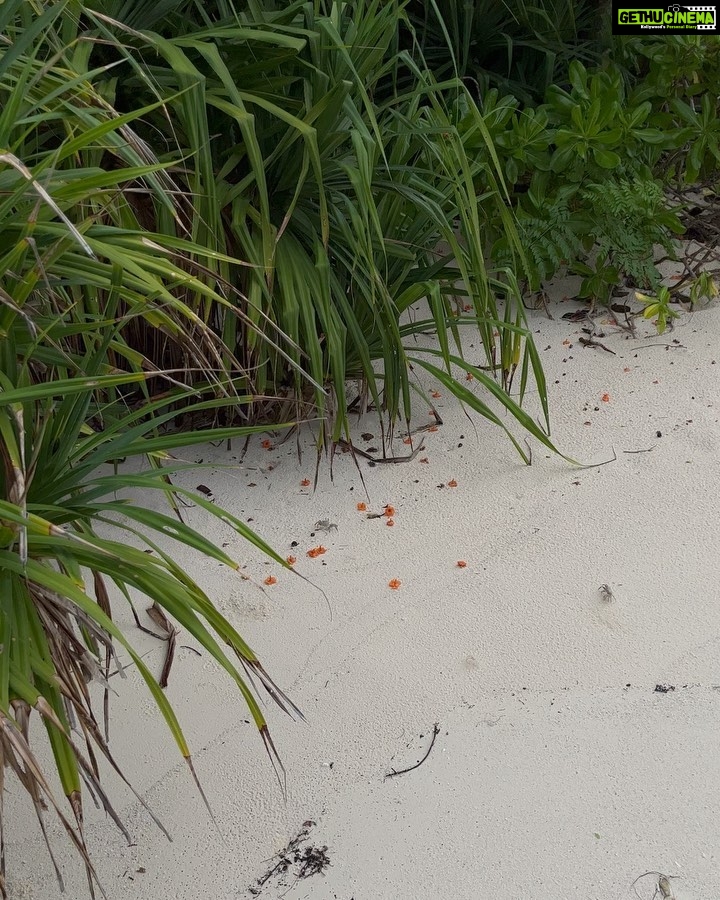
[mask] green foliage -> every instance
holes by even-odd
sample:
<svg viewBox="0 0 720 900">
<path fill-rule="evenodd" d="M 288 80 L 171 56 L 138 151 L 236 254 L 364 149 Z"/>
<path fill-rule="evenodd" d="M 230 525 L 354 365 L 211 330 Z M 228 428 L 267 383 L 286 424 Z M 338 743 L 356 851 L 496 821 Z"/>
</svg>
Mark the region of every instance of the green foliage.
<svg viewBox="0 0 720 900">
<path fill-rule="evenodd" d="M 41 817 L 45 802 L 57 813 L 95 880 L 82 833 L 83 778 L 120 826 L 102 786 L 97 756 L 118 770 L 89 682 L 105 687 L 119 647 L 130 655 L 188 764 L 191 758 L 179 722 L 154 676 L 113 619 L 113 604 L 149 602 L 190 635 L 235 683 L 273 756 L 266 721 L 245 675 L 253 675 L 288 712 L 295 710 L 230 623 L 164 547 L 167 539 L 238 571 L 239 564 L 181 520 L 182 501 L 191 496 L 171 479 L 188 465 L 173 456 L 181 447 L 260 431 L 284 409 L 295 407 L 292 425 L 311 415 L 319 418 L 321 445 L 349 430 L 346 382 L 356 378 L 391 426 L 411 413 L 410 365 L 423 368 L 468 406 L 507 431 L 520 455 L 528 457 L 498 409 L 552 450 L 547 434 L 508 392 L 517 372 L 523 393 L 533 376 L 547 417 L 545 384 L 512 271 L 491 278 L 486 271 L 484 226 L 491 210 L 507 236 L 508 260 L 523 250 L 503 200 L 498 160 L 480 112 L 460 82 L 440 83 L 410 53 L 398 53 L 400 32 L 407 27 L 403 2 L 248 4 L 110 0 L 102 2 L 5 0 L 0 12 L 0 233 L 0 698 L 0 749 Z M 36 757 L 31 712 L 44 723 L 69 812 L 52 793 L 50 776 Z M 287 565 L 241 521 L 193 493 L 192 501 L 287 569 Z M 462 360 L 461 328 L 477 334 L 491 368 L 486 371 Z M 469 155 L 458 129 L 453 104 L 461 98 L 483 155 Z M 450 374 L 456 366 L 471 371 L 492 400 L 487 403 Z M 167 500 L 168 513 L 122 498 L 130 491 Z M 428 328 L 439 331 L 440 350 L 419 349 L 412 338 Z M 183 430 L 178 412 L 211 426 L 201 431 Z M 462 316 L 454 309 L 458 278 L 465 284 Z M 130 471 L 116 464 L 133 456 L 146 462 Z M 406 311 L 419 302 L 428 313 L 410 321 Z M 487 192 L 481 209 L 475 191 L 479 182 Z"/>
<path fill-rule="evenodd" d="M 113 622 L 113 604 L 123 599 L 132 605 L 142 598 L 162 611 L 200 645 L 234 680 L 271 754 L 273 750 L 264 715 L 245 675 L 251 672 L 288 711 L 293 709 L 234 627 L 219 614 L 211 599 L 158 543 L 175 540 L 180 557 L 186 549 L 201 553 L 239 574 L 239 563 L 183 522 L 178 510 L 189 493 L 173 484 L 171 476 L 187 466 L 171 454 L 194 443 L 253 433 L 251 425 L 186 432 L 174 426 L 179 406 L 189 415 L 213 416 L 223 411 L 240 416 L 258 397 L 246 392 L 248 379 L 198 312 L 206 304 L 233 311 L 217 278 L 205 280 L 203 273 L 217 264 L 239 264 L 188 238 L 142 230 L 134 200 L 138 189 L 179 227 L 185 210 L 168 170 L 133 128 L 141 117 L 152 114 L 152 103 L 121 117 L 93 84 L 90 72 L 77 73 L 61 38 L 62 27 L 76 22 L 63 3 L 36 9 L 6 2 L 0 10 L 5 30 L 13 39 L 0 53 L 0 184 L 0 583 L 0 751 L 32 801 L 42 825 L 45 806 L 54 809 L 86 864 L 91 892 L 95 878 L 83 837 L 83 781 L 122 828 L 101 782 L 99 758 L 122 774 L 108 743 L 108 725 L 96 707 L 95 681 L 105 688 L 121 647 L 137 668 L 192 772 L 190 752 L 174 710 L 130 639 Z M 287 569 L 286 564 L 239 519 L 193 494 L 192 501 Z M 45 727 L 68 812 L 55 795 L 51 777 L 36 757 L 32 712 Z M 121 498 L 127 488 L 167 499 L 169 515 Z M 118 459 L 145 457 L 147 471 L 117 471 Z M 138 350 L 137 327 L 155 339 L 147 344 L 156 357 Z M 164 357 L 185 360 L 179 370 L 163 368 Z M 3 853 L 0 894 L 7 895 Z"/>
<path fill-rule="evenodd" d="M 119 110 L 146 108 L 139 134 L 152 146 L 170 148 L 174 179 L 194 202 L 185 209 L 192 240 L 218 254 L 206 268 L 205 283 L 221 278 L 234 312 L 204 300 L 194 307 L 199 319 L 212 325 L 248 377 L 247 389 L 258 394 L 284 393 L 295 398 L 302 413 L 322 420 L 321 445 L 349 431 L 346 382 L 354 380 L 393 424 L 400 417 L 410 418 L 412 394 L 401 319 L 410 305 L 427 300 L 434 330 L 444 332 L 452 320 L 450 300 L 460 270 L 488 358 L 500 358 L 499 380 L 507 387 L 514 367 L 496 343 L 494 322 L 503 319 L 489 286 L 474 185 L 481 179 L 487 187 L 486 208 L 494 207 L 516 255 L 521 252 L 513 222 L 505 215 L 490 146 L 483 158 L 469 155 L 455 125 L 451 104 L 463 96 L 481 142 L 488 139 L 481 118 L 460 81 L 440 84 L 421 59 L 397 50 L 401 36 L 410 34 L 404 3 L 363 0 L 350 8 L 341 3 L 251 4 L 225 20 L 221 3 L 211 5 L 200 23 L 192 3 L 171 3 L 175 13 L 160 20 L 149 11 L 153 31 L 142 28 L 141 14 L 135 8 L 131 27 L 86 8 L 84 40 L 98 44 L 80 61 Z M 174 232 L 177 227 L 157 202 L 144 212 L 157 232 Z M 522 322 L 519 300 L 508 294 L 510 321 Z M 539 366 L 523 353 L 523 366 L 537 380 Z M 136 62 L 139 58 L 153 59 L 150 80 Z M 451 249 L 446 259 L 437 255 L 440 240 Z M 103 73 L 92 68 L 100 62 L 113 66 Z M 125 4 L 115 14 L 130 15 Z"/>
<path fill-rule="evenodd" d="M 675 251 L 669 235 L 682 232 L 682 226 L 675 213 L 666 208 L 666 201 L 662 185 L 656 180 L 609 179 L 601 184 L 589 184 L 583 189 L 582 200 L 589 210 L 591 219 L 598 224 L 592 231 L 594 253 L 598 261 L 609 262 L 618 271 L 626 272 L 638 285 L 657 288 L 660 276 L 653 262 L 656 245 L 661 245 L 670 255 Z M 584 284 L 580 296 L 594 296 L 604 301 L 608 298 L 587 290 Z"/>
<path fill-rule="evenodd" d="M 644 305 L 642 314 L 645 319 L 651 319 L 656 316 L 656 327 L 659 334 L 663 334 L 667 327 L 668 323 L 674 319 L 679 317 L 679 313 L 670 307 L 671 299 L 670 291 L 664 286 L 659 288 L 655 296 L 650 296 L 637 292 L 635 296 L 638 301 Z"/>
<path fill-rule="evenodd" d="M 443 77 L 459 74 L 476 82 L 482 96 L 490 86 L 513 94 L 527 104 L 541 99 L 546 88 L 562 77 L 570 59 L 598 60 L 604 46 L 603 21 L 596 4 L 585 0 L 574 2 L 567 0 L 520 0 L 511 4 L 482 0 L 411 0 L 408 8 L 424 55 L 434 72 Z"/>
<path fill-rule="evenodd" d="M 653 262 L 656 245 L 673 254 L 673 238 L 683 231 L 676 209 L 670 208 L 663 185 L 680 174 L 686 183 L 718 171 L 720 127 L 711 79 L 691 86 L 676 73 L 674 77 L 660 76 L 660 67 L 669 65 L 664 40 L 649 49 L 642 79 L 630 76 L 625 68 L 608 60 L 592 71 L 575 59 L 567 68 L 567 85 L 551 84 L 541 106 L 523 107 L 516 98 L 489 91 L 480 107 L 510 193 L 524 249 L 528 285 L 535 291 L 564 266 L 584 276 L 579 295 L 606 303 L 622 272 L 646 288 L 656 289 L 661 278 Z M 711 78 L 719 73 L 716 39 L 709 40 L 706 60 L 692 37 L 688 47 L 693 51 L 694 79 Z M 510 265 L 511 248 L 497 217 L 490 214 L 488 222 L 493 258 L 499 265 Z M 459 123 L 468 147 L 482 154 L 477 137 L 464 110 Z M 675 66 L 688 57 L 679 51 L 689 49 L 681 37 L 669 39 Z"/>
</svg>

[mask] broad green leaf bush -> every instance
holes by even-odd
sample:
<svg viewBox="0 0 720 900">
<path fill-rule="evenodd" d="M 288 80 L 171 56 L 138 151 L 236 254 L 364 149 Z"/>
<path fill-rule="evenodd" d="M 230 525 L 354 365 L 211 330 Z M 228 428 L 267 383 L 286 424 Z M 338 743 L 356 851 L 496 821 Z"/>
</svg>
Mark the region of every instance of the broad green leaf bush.
<svg viewBox="0 0 720 900">
<path fill-rule="evenodd" d="M 590 70 L 576 59 L 567 68 L 567 84 L 551 84 L 541 105 L 523 106 L 517 98 L 490 90 L 479 105 L 510 193 L 526 257 L 527 284 L 533 292 L 563 268 L 583 276 L 579 296 L 605 304 L 622 276 L 628 276 L 643 289 L 657 291 L 662 279 L 653 259 L 658 244 L 672 257 L 676 249 L 675 239 L 685 231 L 679 217 L 680 207 L 672 207 L 666 189 L 670 185 L 686 186 L 717 177 L 720 133 L 719 103 L 712 89 L 720 74 L 717 39 L 676 38 L 643 41 L 645 63 L 639 76 L 626 68 L 634 45 L 619 43 L 617 56 Z M 500 265 L 511 265 L 512 248 L 500 221 L 489 215 L 488 232 L 495 235 L 490 255 Z M 463 100 L 458 109 L 459 125 L 469 152 L 483 154 L 472 115 Z M 694 63 L 691 77 L 679 67 L 686 64 L 689 53 Z"/>
</svg>

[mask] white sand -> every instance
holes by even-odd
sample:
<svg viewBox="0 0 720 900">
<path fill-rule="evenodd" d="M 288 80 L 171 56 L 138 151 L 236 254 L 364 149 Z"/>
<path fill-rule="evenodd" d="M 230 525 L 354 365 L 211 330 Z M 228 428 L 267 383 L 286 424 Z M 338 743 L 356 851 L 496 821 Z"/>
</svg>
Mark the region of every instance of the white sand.
<svg viewBox="0 0 720 900">
<path fill-rule="evenodd" d="M 111 786 L 137 844 L 130 849 L 101 815 L 89 808 L 89 841 L 110 900 L 240 900 L 269 867 L 268 861 L 311 819 L 309 845 L 326 848 L 331 865 L 322 876 L 270 878 L 260 897 L 323 900 L 622 900 L 633 897 L 632 881 L 649 870 L 665 873 L 677 900 L 720 898 L 720 624 L 718 543 L 720 318 L 717 310 L 683 316 L 674 331 L 659 339 L 648 325 L 637 342 L 609 329 L 603 342 L 618 355 L 579 346 L 580 326 L 558 318 L 567 306 L 554 307 L 555 321 L 534 312 L 531 321 L 549 382 L 554 438 L 561 449 L 585 463 L 618 457 L 600 468 L 578 470 L 535 445 L 533 467 L 524 467 L 500 431 L 473 416 L 478 433 L 449 396 L 436 400 L 446 425 L 425 437 L 427 462 L 362 468 L 370 500 L 348 455 L 335 457 L 334 484 L 322 465 L 318 492 L 301 488 L 300 479 L 315 475 L 312 450 L 298 463 L 293 442 L 271 451 L 251 447 L 245 466 L 274 464 L 273 472 L 206 470 L 185 480 L 211 486 L 219 504 L 244 517 L 283 554 L 298 540 L 298 569 L 328 594 L 334 617 L 317 591 L 273 566 L 234 537 L 229 548 L 259 583 L 272 572 L 279 580 L 265 595 L 214 563 L 188 559 L 188 566 L 304 712 L 306 723 L 293 722 L 268 703 L 267 716 L 289 778 L 285 804 L 261 743 L 232 684 L 207 659 L 179 649 L 168 692 L 182 720 L 221 833 L 215 830 L 144 689 L 132 673 L 114 703 L 115 751 L 126 771 L 174 836 L 169 844 L 121 786 Z M 21 790 L 11 784 L 9 867 L 14 897 L 50 899 L 58 894 L 37 828 L 20 806 Z M 329 552 L 315 560 L 306 558 L 313 523 L 328 516 L 339 528 L 321 540 Z M 436 721 L 441 729 L 429 758 L 417 770 L 385 781 L 386 772 L 416 763 L 427 749 Z M 85 897 L 82 873 L 64 855 L 69 898 Z M 374 512 L 395 505 L 395 527 L 365 517 L 354 508 L 363 499 Z M 187 519 L 221 542 L 229 537 L 193 509 Z M 137 634 L 157 673 L 164 646 Z M 635 885 L 642 900 L 656 896 L 657 876 L 648 875 Z M 360 432 L 380 433 L 370 416 L 356 428 L 360 447 Z M 224 449 L 205 449 L 197 455 L 228 462 Z M 603 582 L 611 586 L 616 598 L 607 604 L 597 592 Z M 658 694 L 656 684 L 673 685 L 676 690 Z M 66 843 L 55 826 L 56 847 Z"/>
</svg>

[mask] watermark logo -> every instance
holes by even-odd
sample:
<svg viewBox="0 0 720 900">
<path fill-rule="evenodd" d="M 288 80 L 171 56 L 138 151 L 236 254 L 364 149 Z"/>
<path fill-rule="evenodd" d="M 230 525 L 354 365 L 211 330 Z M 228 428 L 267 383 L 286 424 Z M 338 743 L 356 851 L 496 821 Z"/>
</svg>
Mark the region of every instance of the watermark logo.
<svg viewBox="0 0 720 900">
<path fill-rule="evenodd" d="M 632 7 L 622 2 L 613 2 L 613 34 L 658 35 L 688 34 L 701 35 L 720 35 L 719 9 L 720 5 L 694 5 L 690 6 L 673 3 L 662 5 L 637 6 Z"/>
</svg>

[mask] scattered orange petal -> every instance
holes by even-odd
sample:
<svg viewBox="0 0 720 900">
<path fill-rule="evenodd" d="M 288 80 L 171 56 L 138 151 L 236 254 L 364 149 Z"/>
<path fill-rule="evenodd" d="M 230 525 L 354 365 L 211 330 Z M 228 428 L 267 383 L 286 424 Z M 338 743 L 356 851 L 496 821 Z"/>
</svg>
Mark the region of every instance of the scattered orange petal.
<svg viewBox="0 0 720 900">
<path fill-rule="evenodd" d="M 467 562 L 464 560 L 458 560 L 457 563 L 457 567 L 461 568 L 465 568 L 467 566 Z"/>
<path fill-rule="evenodd" d="M 394 526 L 395 523 L 393 518 L 388 518 L 386 524 L 388 526 Z"/>
<path fill-rule="evenodd" d="M 429 463 L 429 458 L 425 457 L 419 460 L 420 463 L 424 463 L 425 464 Z"/>
<path fill-rule="evenodd" d="M 367 507 L 365 503 L 363 502 L 358 502 L 356 505 L 356 509 L 359 511 L 366 511 Z"/>
<path fill-rule="evenodd" d="M 567 339 L 562 342 L 563 346 L 570 346 L 571 344 L 570 340 L 568 339 Z"/>
<path fill-rule="evenodd" d="M 264 579 L 264 584 L 269 586 L 277 583 L 277 578 L 271 575 Z"/>
<path fill-rule="evenodd" d="M 471 304 L 467 304 L 463 307 L 465 312 L 471 312 L 473 308 L 473 307 Z"/>
<path fill-rule="evenodd" d="M 440 392 L 436 390 L 435 390 L 431 392 L 431 396 L 435 399 L 441 398 L 441 396 L 442 396 Z"/>
<path fill-rule="evenodd" d="M 272 449 L 272 441 L 268 439 L 264 439 L 261 443 L 261 445 L 264 449 L 268 450 Z"/>
<path fill-rule="evenodd" d="M 624 373 L 628 373 L 631 372 L 631 368 L 629 367 L 624 367 L 623 370 Z"/>
<path fill-rule="evenodd" d="M 448 487 L 454 488 L 457 487 L 458 483 L 455 479 L 452 479 L 447 483 Z"/>
<path fill-rule="evenodd" d="M 388 585 L 391 589 L 396 590 L 401 586 L 401 581 L 398 579 L 394 578 L 388 582 Z"/>
<path fill-rule="evenodd" d="M 289 555 L 286 559 L 287 563 L 292 566 L 293 565 L 297 562 L 297 560 L 295 556 Z"/>
<path fill-rule="evenodd" d="M 474 380 L 474 376 L 472 373 L 468 372 L 466 375 L 466 379 L 467 381 L 471 381 Z"/>
<path fill-rule="evenodd" d="M 602 402 L 610 402 L 610 397 L 609 393 L 604 393 L 601 398 Z"/>
<path fill-rule="evenodd" d="M 313 548 L 307 551 L 307 556 L 311 558 L 315 558 L 327 552 L 325 548 L 321 545 Z"/>
<path fill-rule="evenodd" d="M 428 428 L 428 431 L 433 433 L 438 431 L 438 429 L 437 425 L 433 425 Z"/>
<path fill-rule="evenodd" d="M 393 517 L 395 514 L 395 508 L 391 505 L 385 505 L 383 515 L 389 518 Z"/>
<path fill-rule="evenodd" d="M 412 443 L 412 439 L 409 437 L 407 437 L 403 439 L 403 443 L 407 445 L 409 445 Z"/>
<path fill-rule="evenodd" d="M 300 482 L 301 486 L 306 487 L 310 485 L 311 483 L 309 479 L 305 478 Z"/>
</svg>

